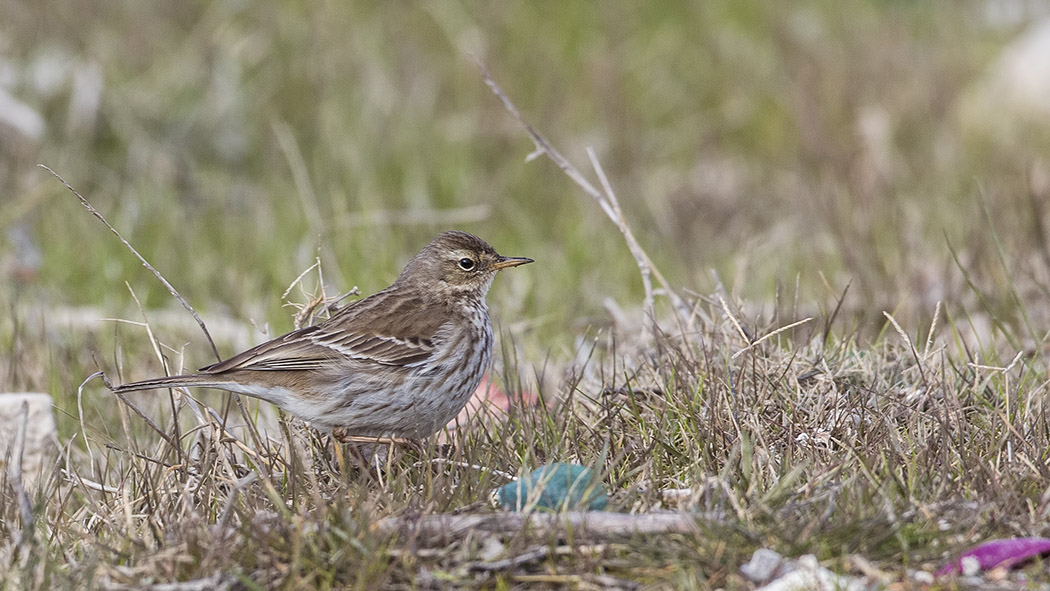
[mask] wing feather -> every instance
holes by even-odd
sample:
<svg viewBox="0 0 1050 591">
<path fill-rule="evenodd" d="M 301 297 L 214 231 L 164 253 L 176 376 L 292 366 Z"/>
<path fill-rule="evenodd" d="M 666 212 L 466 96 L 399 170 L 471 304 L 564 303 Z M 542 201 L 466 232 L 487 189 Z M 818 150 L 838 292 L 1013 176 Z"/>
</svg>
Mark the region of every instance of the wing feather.
<svg viewBox="0 0 1050 591">
<path fill-rule="evenodd" d="M 336 315 L 321 324 L 300 329 L 259 345 L 224 361 L 202 368 L 201 373 L 215 374 L 242 370 L 265 371 L 302 371 L 323 369 L 340 360 L 351 359 L 358 363 L 408 367 L 426 362 L 436 350 L 449 316 L 440 308 L 435 308 L 422 298 L 403 297 L 391 298 L 389 291 L 383 291 L 340 309 Z"/>
</svg>

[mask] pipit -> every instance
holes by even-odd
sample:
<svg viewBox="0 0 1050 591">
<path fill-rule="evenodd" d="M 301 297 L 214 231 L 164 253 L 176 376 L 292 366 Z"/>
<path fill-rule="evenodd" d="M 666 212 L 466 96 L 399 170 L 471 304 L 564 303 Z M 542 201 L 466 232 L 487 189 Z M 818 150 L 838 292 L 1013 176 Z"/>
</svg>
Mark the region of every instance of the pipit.
<svg viewBox="0 0 1050 591">
<path fill-rule="evenodd" d="M 335 430 L 345 437 L 385 437 L 415 439 L 427 437 L 442 428 L 464 407 L 490 364 L 493 335 L 485 297 L 498 270 L 533 262 L 530 258 L 501 256 L 484 240 L 460 231 L 443 232 L 413 257 L 392 286 L 338 310 L 332 317 L 319 324 L 298 329 L 191 374 L 150 379 L 111 387 L 117 393 L 152 389 L 193 386 L 220 389 L 263 399 L 323 430 Z"/>
</svg>

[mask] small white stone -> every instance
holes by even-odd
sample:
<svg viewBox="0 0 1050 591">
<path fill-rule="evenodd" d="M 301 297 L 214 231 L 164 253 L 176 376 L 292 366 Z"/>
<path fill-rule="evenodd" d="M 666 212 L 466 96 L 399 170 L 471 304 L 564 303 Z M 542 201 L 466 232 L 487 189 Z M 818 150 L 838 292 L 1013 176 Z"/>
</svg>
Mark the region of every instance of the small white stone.
<svg viewBox="0 0 1050 591">
<path fill-rule="evenodd" d="M 917 583 L 928 585 L 932 585 L 935 581 L 935 577 L 932 573 L 925 571 L 917 570 L 910 573 L 912 579 Z"/>
<path fill-rule="evenodd" d="M 19 450 L 13 449 L 20 423 L 23 419 L 23 403 L 28 409 L 28 417 L 26 424 L 24 445 L 22 449 L 22 464 L 21 477 L 26 488 L 30 489 L 33 485 L 46 479 L 55 465 L 58 447 L 56 426 L 52 409 L 52 399 L 49 395 L 40 393 L 0 393 L 0 463 L 5 471 L 14 463 L 14 456 Z"/>
<path fill-rule="evenodd" d="M 814 555 L 805 555 L 798 559 L 797 564 L 798 568 L 766 585 L 760 588 L 759 591 L 862 591 L 866 588 L 863 579 L 837 574 L 821 566 Z"/>
<path fill-rule="evenodd" d="M 772 579 L 785 560 L 779 553 L 769 549 L 762 548 L 755 551 L 748 563 L 744 564 L 740 568 L 741 573 L 749 580 L 756 583 L 761 583 L 766 582 Z"/>
<path fill-rule="evenodd" d="M 479 559 L 486 562 L 495 560 L 505 552 L 505 545 L 495 536 L 485 537 L 478 554 Z"/>
</svg>

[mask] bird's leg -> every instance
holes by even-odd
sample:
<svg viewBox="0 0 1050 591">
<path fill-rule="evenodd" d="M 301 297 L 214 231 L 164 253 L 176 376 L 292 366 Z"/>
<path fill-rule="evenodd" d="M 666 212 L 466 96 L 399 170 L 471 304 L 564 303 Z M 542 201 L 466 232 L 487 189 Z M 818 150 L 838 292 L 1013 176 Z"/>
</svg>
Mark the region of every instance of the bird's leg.
<svg viewBox="0 0 1050 591">
<path fill-rule="evenodd" d="M 359 436 L 351 435 L 348 429 L 344 428 L 336 428 L 332 430 L 332 437 L 341 443 L 349 443 L 390 444 L 408 445 L 412 446 L 413 444 L 418 445 L 418 441 L 410 439 L 391 437 Z"/>
</svg>

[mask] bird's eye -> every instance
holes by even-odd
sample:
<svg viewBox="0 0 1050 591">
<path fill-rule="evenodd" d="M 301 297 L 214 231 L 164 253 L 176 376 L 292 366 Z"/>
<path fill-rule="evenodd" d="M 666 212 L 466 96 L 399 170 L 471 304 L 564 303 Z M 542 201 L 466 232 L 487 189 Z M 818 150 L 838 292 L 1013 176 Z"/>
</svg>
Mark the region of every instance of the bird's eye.
<svg viewBox="0 0 1050 591">
<path fill-rule="evenodd" d="M 468 271 L 472 270 L 475 266 L 475 261 L 470 258 L 463 258 L 458 261 L 458 266 L 463 270 Z"/>
</svg>

